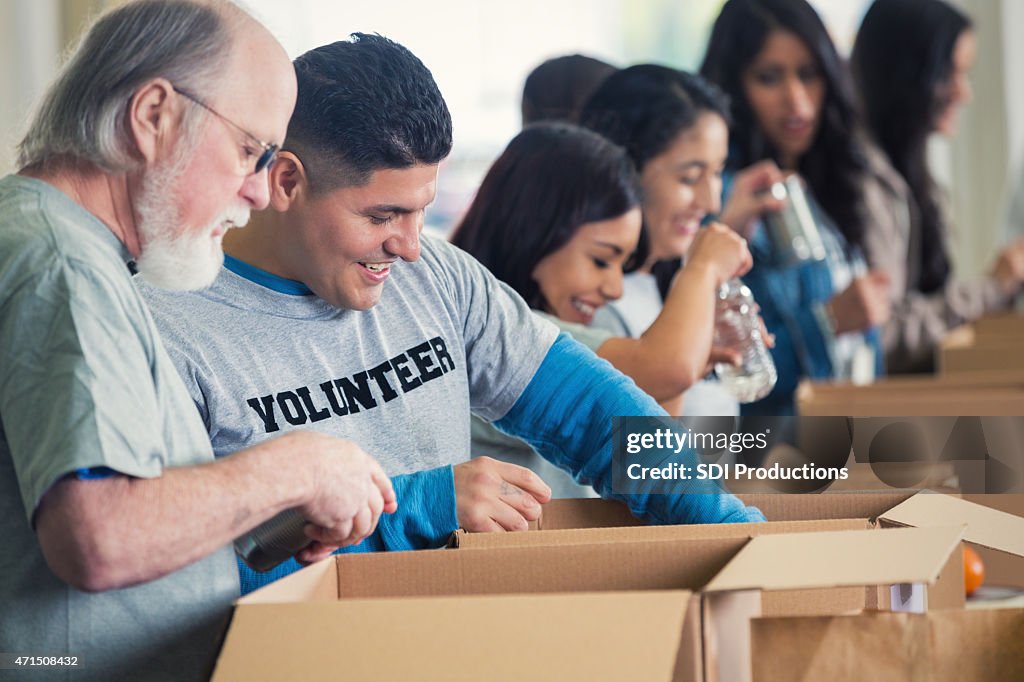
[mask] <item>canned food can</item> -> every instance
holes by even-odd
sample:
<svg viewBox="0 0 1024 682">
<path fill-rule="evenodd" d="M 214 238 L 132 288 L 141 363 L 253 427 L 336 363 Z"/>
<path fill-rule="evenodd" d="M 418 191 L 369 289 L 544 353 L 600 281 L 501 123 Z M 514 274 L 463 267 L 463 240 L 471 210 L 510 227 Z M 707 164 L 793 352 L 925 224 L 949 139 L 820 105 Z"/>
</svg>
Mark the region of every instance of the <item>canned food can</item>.
<svg viewBox="0 0 1024 682">
<path fill-rule="evenodd" d="M 787 264 L 798 264 L 804 262 L 825 260 L 826 252 L 810 202 L 800 177 L 794 174 L 788 177 L 782 182 L 775 183 L 768 191 L 777 199 L 788 199 L 785 207 L 780 211 L 765 214 L 764 220 L 775 253 L 780 261 Z"/>
</svg>

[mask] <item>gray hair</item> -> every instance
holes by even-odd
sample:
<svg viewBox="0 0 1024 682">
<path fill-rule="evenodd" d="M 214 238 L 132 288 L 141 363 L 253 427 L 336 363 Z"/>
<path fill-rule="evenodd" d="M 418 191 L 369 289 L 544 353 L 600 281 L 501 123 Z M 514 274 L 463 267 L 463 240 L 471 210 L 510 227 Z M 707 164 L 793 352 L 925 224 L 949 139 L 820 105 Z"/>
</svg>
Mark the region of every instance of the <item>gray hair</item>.
<svg viewBox="0 0 1024 682">
<path fill-rule="evenodd" d="M 158 76 L 200 95 L 212 91 L 226 66 L 230 55 L 233 32 L 225 14 L 209 3 L 202 4 L 189 0 L 137 0 L 105 14 L 94 23 L 46 93 L 26 135 L 18 145 L 18 167 L 23 168 L 66 162 L 88 162 L 110 172 L 126 172 L 137 168 L 140 162 L 130 129 L 128 111 L 133 95 L 142 84 Z M 187 107 L 183 122 L 186 140 L 206 114 L 201 107 Z"/>
</svg>

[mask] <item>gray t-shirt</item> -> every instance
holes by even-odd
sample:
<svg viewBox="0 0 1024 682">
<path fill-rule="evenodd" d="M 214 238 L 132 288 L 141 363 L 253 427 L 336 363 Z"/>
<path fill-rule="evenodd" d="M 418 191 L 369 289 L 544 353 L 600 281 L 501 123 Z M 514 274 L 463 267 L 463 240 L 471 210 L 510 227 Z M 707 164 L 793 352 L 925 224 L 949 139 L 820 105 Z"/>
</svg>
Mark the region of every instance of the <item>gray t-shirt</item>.
<svg viewBox="0 0 1024 682">
<path fill-rule="evenodd" d="M 355 441 L 379 460 L 390 476 L 466 462 L 470 456 L 470 411 L 495 421 L 505 415 L 526 387 L 558 334 L 554 326 L 535 317 L 523 301 L 472 258 L 444 241 L 423 235 L 420 261 L 395 263 L 378 304 L 365 312 L 335 308 L 297 282 L 283 279 L 230 258 L 210 289 L 186 293 L 158 290 L 140 283 L 169 351 L 201 413 L 218 456 L 296 428 L 307 428 Z"/>
<path fill-rule="evenodd" d="M 471 427 L 472 453 L 474 457 L 487 456 L 529 468 L 540 476 L 551 487 L 553 499 L 589 497 L 599 497 L 593 487 L 578 484 L 569 473 L 557 467 L 542 456 L 526 442 L 504 433 L 482 418 L 473 415 Z M 534 311 L 535 315 L 552 323 L 594 352 L 606 341 L 614 335 L 609 331 L 564 321 L 552 315 L 539 311 Z"/>
<path fill-rule="evenodd" d="M 231 605 L 239 590 L 237 571 L 229 546 L 166 577 L 136 587 L 92 594 L 77 591 L 54 576 L 45 562 L 33 528 L 33 516 L 43 494 L 62 477 L 93 468 L 143 478 L 158 477 L 165 468 L 213 461 L 209 440 L 183 386 L 160 341 L 151 316 L 133 285 L 126 263 L 131 256 L 105 225 L 51 185 L 22 176 L 0 178 L 0 537 L 0 651 L 19 654 L 79 656 L 81 667 L 75 672 L 48 670 L 48 679 L 205 679 L 210 673 Z M 11 671 L 0 671 L 0 680 L 12 675 Z"/>
</svg>

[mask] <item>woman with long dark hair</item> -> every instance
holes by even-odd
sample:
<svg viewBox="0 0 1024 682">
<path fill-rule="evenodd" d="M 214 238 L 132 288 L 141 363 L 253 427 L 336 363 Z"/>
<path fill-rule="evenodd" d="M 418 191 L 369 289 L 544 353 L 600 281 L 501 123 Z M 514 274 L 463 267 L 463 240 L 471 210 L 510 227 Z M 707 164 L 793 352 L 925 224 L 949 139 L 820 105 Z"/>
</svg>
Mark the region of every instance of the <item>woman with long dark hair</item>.
<svg viewBox="0 0 1024 682">
<path fill-rule="evenodd" d="M 469 210 L 452 237 L 452 242 L 472 255 L 525 299 L 529 305 L 614 365 L 672 412 L 678 413 L 678 397 L 707 371 L 714 325 L 714 292 L 721 283 L 748 270 L 751 260 L 744 240 L 724 225 L 705 229 L 693 246 L 691 263 L 677 275 L 660 314 L 644 335 L 634 338 L 588 327 L 598 309 L 622 296 L 623 269 L 644 256 L 644 247 L 637 251 L 641 235 L 640 185 L 632 162 L 622 149 L 596 133 L 568 124 L 543 123 L 529 126 L 516 136 L 489 170 Z M 510 440 L 482 421 L 473 426 L 474 455 L 486 454 L 535 468 L 555 490 L 561 485 L 523 443 L 509 455 Z"/>
<path fill-rule="evenodd" d="M 939 190 L 929 170 L 927 143 L 934 132 L 949 136 L 955 134 L 958 109 L 972 98 L 967 74 L 974 63 L 975 35 L 969 18 L 942 0 L 878 0 L 869 8 L 860 27 L 850 62 L 869 132 L 899 176 L 883 184 L 876 203 L 895 218 L 877 221 L 865 244 L 870 259 L 892 273 L 896 305 L 894 322 L 888 330 L 889 371 L 927 371 L 933 368 L 935 345 L 949 328 L 1008 305 L 1024 277 L 1024 246 L 1017 242 L 1001 252 L 990 275 L 974 281 L 954 280 L 948 251 L 948 221 Z"/>
<path fill-rule="evenodd" d="M 721 206 L 721 175 L 728 152 L 728 105 L 720 90 L 698 76 L 657 64 L 639 64 L 619 71 L 606 78 L 583 107 L 579 122 L 624 148 L 639 172 L 643 195 L 644 237 L 647 247 L 644 257 L 638 260 L 636 270 L 625 277 L 623 298 L 604 307 L 595 318 L 595 325 L 623 335 L 639 337 L 646 334 L 667 303 L 671 284 L 685 257 L 690 261 L 705 218 L 717 214 Z M 689 391 L 683 405 L 685 415 L 733 415 L 738 413 L 737 401 L 715 382 L 698 382 Z M 778 202 L 769 195 L 757 194 L 753 189 L 736 194 L 726 211 L 743 202 L 762 210 L 778 207 Z M 765 185 L 779 177 L 777 170 L 761 167 L 747 175 Z M 719 348 L 713 350 L 714 359 L 718 359 Z"/>
<path fill-rule="evenodd" d="M 819 16 L 805 0 L 727 0 L 714 26 L 700 73 L 730 96 L 732 120 L 727 193 L 749 190 L 742 175 L 732 175 L 753 164 L 773 164 L 786 173 L 797 173 L 804 179 L 826 258 L 793 264 L 784 261 L 760 222 L 760 212 L 749 210 L 723 211 L 722 220 L 750 237 L 755 264 L 745 279 L 761 306 L 765 322 L 777 340 L 773 353 L 780 379 L 769 397 L 744 409 L 747 414 L 788 414 L 794 411 L 794 392 L 800 378 L 871 380 L 880 369 L 881 352 L 876 328 L 889 318 L 888 278 L 882 271 L 868 271 L 862 252 L 869 218 L 862 188 L 871 171 L 849 83 L 836 51 Z"/>
</svg>

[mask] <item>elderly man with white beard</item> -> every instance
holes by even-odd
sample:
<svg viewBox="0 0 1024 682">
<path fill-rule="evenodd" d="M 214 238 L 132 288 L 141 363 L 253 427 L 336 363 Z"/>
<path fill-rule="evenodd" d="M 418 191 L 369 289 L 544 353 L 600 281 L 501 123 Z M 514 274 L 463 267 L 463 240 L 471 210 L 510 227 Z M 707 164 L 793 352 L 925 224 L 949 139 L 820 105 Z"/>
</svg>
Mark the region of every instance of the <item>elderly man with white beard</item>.
<svg viewBox="0 0 1024 682">
<path fill-rule="evenodd" d="M 156 332 L 152 317 L 132 283 L 132 273 L 158 286 L 182 289 L 208 286 L 222 266 L 221 236 L 268 202 L 266 172 L 285 133 L 296 95 L 295 73 L 283 49 L 263 27 L 232 4 L 208 0 L 145 0 L 127 3 L 96 21 L 51 87 L 19 147 L 19 173 L 0 179 L 0 538 L 0 651 L 17 656 L 3 665 L 35 661 L 77 668 L 74 679 L 206 679 L 239 585 L 230 542 L 285 509 L 298 508 L 309 522 L 305 532 L 315 541 L 299 557 L 309 562 L 371 534 L 381 513 L 395 511 L 394 489 L 376 461 L 349 441 L 299 430 L 215 461 L 206 430 Z"/>
</svg>

